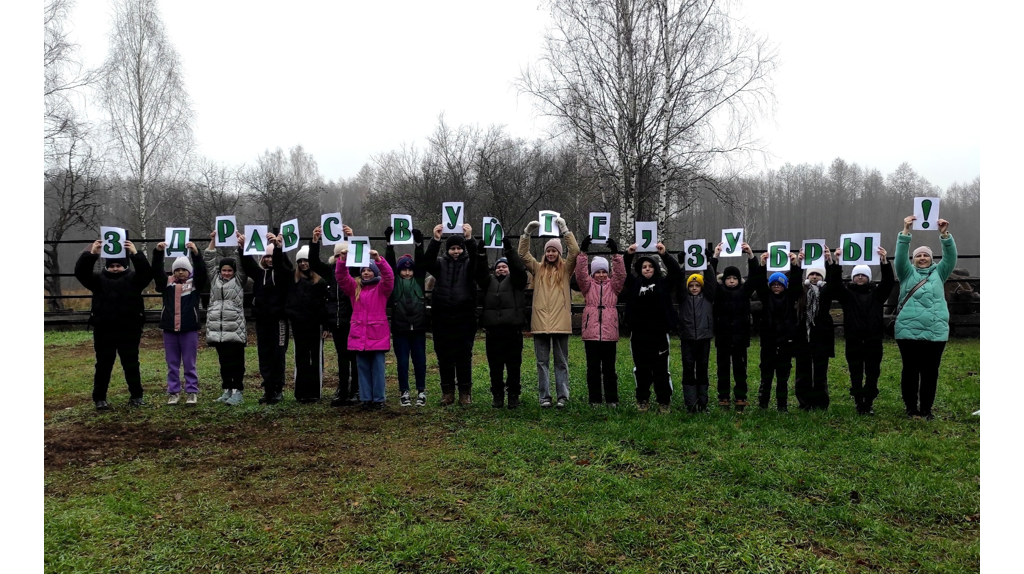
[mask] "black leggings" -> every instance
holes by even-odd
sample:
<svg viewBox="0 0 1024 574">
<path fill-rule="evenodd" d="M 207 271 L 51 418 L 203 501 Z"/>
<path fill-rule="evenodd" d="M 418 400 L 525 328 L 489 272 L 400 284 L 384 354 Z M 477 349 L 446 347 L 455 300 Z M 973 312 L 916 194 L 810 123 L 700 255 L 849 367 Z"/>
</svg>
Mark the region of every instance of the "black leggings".
<svg viewBox="0 0 1024 574">
<path fill-rule="evenodd" d="M 903 365 L 901 379 L 901 387 L 903 398 L 907 411 L 913 413 L 930 414 L 936 394 L 939 365 L 946 341 L 929 341 L 905 339 L 898 339 L 897 343 L 901 353 Z"/>
<path fill-rule="evenodd" d="M 603 402 L 612 403 L 618 403 L 618 379 L 616 371 L 617 341 L 584 341 L 587 368 L 586 377 L 590 404 L 599 404 Z"/>
<path fill-rule="evenodd" d="M 245 373 L 245 343 L 233 342 L 231 343 L 217 343 L 211 344 L 217 351 L 220 368 L 220 372 L 222 379 L 222 389 L 226 390 L 233 389 L 244 390 L 244 384 L 243 382 Z"/>
</svg>

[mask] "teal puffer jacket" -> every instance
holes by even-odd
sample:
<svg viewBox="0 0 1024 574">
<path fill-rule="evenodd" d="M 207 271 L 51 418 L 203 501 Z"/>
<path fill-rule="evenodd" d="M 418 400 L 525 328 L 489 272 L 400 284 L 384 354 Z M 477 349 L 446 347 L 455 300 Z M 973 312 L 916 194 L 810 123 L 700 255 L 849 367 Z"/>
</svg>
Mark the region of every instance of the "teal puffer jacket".
<svg viewBox="0 0 1024 574">
<path fill-rule="evenodd" d="M 941 240 L 942 248 L 942 258 L 940 262 L 923 269 L 915 267 L 910 259 L 909 250 L 911 236 L 900 233 L 897 237 L 894 264 L 900 287 L 899 301 L 902 302 L 910 290 L 923 279 L 927 278 L 927 282 L 917 290 L 903 308 L 895 323 L 895 339 L 923 340 L 936 342 L 949 340 L 949 313 L 944 294 L 944 284 L 954 268 L 957 260 L 957 250 L 952 236 Z"/>
</svg>

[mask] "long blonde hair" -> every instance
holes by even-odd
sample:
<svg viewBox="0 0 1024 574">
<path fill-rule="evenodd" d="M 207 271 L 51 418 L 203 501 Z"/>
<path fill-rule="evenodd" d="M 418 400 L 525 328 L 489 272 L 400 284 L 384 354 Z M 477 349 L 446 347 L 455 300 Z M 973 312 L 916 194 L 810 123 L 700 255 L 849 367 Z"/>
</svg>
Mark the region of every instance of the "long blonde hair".
<svg viewBox="0 0 1024 574">
<path fill-rule="evenodd" d="M 565 266 L 565 260 L 559 255 L 554 263 L 549 263 L 545 253 L 538 274 L 538 283 L 543 282 L 549 287 L 556 288 L 560 286 Z"/>
</svg>

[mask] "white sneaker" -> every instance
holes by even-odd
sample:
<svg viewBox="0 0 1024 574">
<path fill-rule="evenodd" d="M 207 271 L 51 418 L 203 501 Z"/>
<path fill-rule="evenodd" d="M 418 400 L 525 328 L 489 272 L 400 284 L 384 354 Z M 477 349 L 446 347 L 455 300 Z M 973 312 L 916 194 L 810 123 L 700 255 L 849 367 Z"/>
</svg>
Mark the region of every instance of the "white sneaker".
<svg viewBox="0 0 1024 574">
<path fill-rule="evenodd" d="M 217 398 L 215 402 L 226 402 L 231 397 L 233 392 L 232 389 L 224 389 L 223 394 L 218 398 Z"/>
<path fill-rule="evenodd" d="M 412 405 L 409 392 L 405 392 L 401 394 L 400 401 L 400 407 L 408 407 Z"/>
<path fill-rule="evenodd" d="M 197 403 L 197 393 L 187 393 L 186 403 L 184 404 L 189 405 L 196 405 Z"/>
<path fill-rule="evenodd" d="M 240 405 L 243 401 L 243 390 L 234 389 L 231 396 L 225 403 L 225 404 L 233 406 Z"/>
<path fill-rule="evenodd" d="M 557 408 L 561 409 L 566 407 L 567 405 L 567 399 L 563 398 L 559 398 L 556 403 L 556 408 Z"/>
<path fill-rule="evenodd" d="M 417 397 L 416 404 L 417 407 L 422 407 L 426 405 L 427 401 L 427 396 L 425 392 L 420 392 Z"/>
<path fill-rule="evenodd" d="M 549 399 L 542 399 L 540 403 L 540 407 L 543 408 L 550 408 L 552 405 L 552 401 Z"/>
<path fill-rule="evenodd" d="M 169 393 L 168 398 L 167 404 L 170 405 L 174 405 L 178 404 L 179 400 L 180 397 L 178 393 Z"/>
</svg>

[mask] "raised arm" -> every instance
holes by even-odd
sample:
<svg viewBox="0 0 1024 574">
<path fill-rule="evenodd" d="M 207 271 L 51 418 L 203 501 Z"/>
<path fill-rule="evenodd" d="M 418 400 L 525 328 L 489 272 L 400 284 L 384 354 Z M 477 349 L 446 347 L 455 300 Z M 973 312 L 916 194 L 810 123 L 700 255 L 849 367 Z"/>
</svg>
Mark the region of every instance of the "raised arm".
<svg viewBox="0 0 1024 574">
<path fill-rule="evenodd" d="M 202 258 L 197 247 L 196 248 L 193 242 L 192 247 L 195 250 L 190 252 L 190 257 L 193 267 L 193 284 L 195 289 L 201 291 L 208 283 L 210 275 L 205 264 L 203 263 Z"/>
<path fill-rule="evenodd" d="M 419 284 L 420 288 L 425 290 L 425 278 L 427 271 L 426 261 L 422 239 L 422 235 L 419 235 L 420 240 L 415 244 L 414 253 L 414 280 Z M 414 230 L 414 234 L 418 234 L 418 230 Z M 436 263 L 436 256 L 434 260 Z"/>
<path fill-rule="evenodd" d="M 440 272 L 438 261 L 441 245 L 440 239 L 442 226 L 439 224 L 433 229 L 433 236 L 429 244 L 425 253 L 424 270 L 437 278 Z"/>
<path fill-rule="evenodd" d="M 514 288 L 522 290 L 526 289 L 528 282 L 528 277 L 526 268 L 524 263 L 516 251 L 512 248 L 510 240 L 506 238 L 503 241 L 503 248 L 504 255 L 508 261 L 510 272 L 510 279 Z"/>
<path fill-rule="evenodd" d="M 204 250 L 202 252 L 203 261 L 209 277 L 215 277 L 218 271 L 218 263 L 220 258 L 220 254 L 215 246 L 213 241 L 210 241 L 208 247 Z"/>
<path fill-rule="evenodd" d="M 954 239 L 948 232 L 948 221 L 939 218 L 938 223 L 939 229 L 941 233 L 940 240 L 942 247 L 942 259 L 938 265 L 938 271 L 943 281 L 949 278 L 957 262 L 958 255 Z"/>
<path fill-rule="evenodd" d="M 91 291 L 95 291 L 99 284 L 97 274 L 93 272 L 97 260 L 100 254 L 91 252 L 102 242 L 97 241 L 87 250 L 82 252 L 76 263 L 74 271 L 75 276 L 82 285 L 87 289 Z"/>
<path fill-rule="evenodd" d="M 591 278 L 589 274 L 589 270 L 588 257 L 586 253 L 581 252 L 576 255 L 574 273 L 580 292 L 585 295 L 589 292 L 591 285 Z"/>
<path fill-rule="evenodd" d="M 530 222 L 525 229 L 523 234 L 519 237 L 518 253 L 523 262 L 526 269 L 531 273 L 535 273 L 537 263 L 531 253 L 531 233 L 539 227 L 539 222 Z"/>
<path fill-rule="evenodd" d="M 895 272 L 897 277 L 901 283 L 906 282 L 913 271 L 913 267 L 909 258 L 909 247 L 912 237 L 910 230 L 914 216 L 908 216 L 904 221 L 904 228 L 902 232 L 897 235 L 897 241 L 894 256 L 894 262 Z"/>
<path fill-rule="evenodd" d="M 567 267 L 566 271 L 567 277 L 573 273 L 576 267 L 578 254 L 580 253 L 580 249 L 574 235 L 571 231 L 565 230 L 563 234 L 563 238 L 566 242 L 567 246 Z"/>
<path fill-rule="evenodd" d="M 478 260 L 476 265 L 473 270 L 474 280 L 481 289 L 485 289 L 490 279 L 490 272 L 488 266 L 488 261 L 485 248 L 479 252 L 477 256 Z"/>
<path fill-rule="evenodd" d="M 347 252 L 344 252 L 336 258 L 335 265 L 335 277 L 340 290 L 351 299 L 354 297 L 356 286 L 356 280 L 350 274 L 346 263 L 347 257 Z"/>
<path fill-rule="evenodd" d="M 308 255 L 308 260 L 311 268 L 314 272 L 322 277 L 329 277 L 333 271 L 328 263 L 321 261 L 320 250 L 320 234 L 317 233 L 318 227 L 314 231 L 313 240 L 308 246 L 309 250 Z"/>
<path fill-rule="evenodd" d="M 253 259 L 251 256 L 247 256 L 243 254 L 243 248 L 238 246 L 237 253 L 237 258 L 239 263 L 238 267 L 243 270 L 244 274 L 251 277 L 255 277 L 259 272 L 261 268 Z"/>
<path fill-rule="evenodd" d="M 382 289 L 382 293 L 385 298 L 389 298 L 394 289 L 394 274 L 393 269 L 385 259 L 379 256 L 379 253 L 376 261 L 381 277 L 380 288 Z M 376 252 L 371 252 L 371 257 L 374 253 Z"/>
<path fill-rule="evenodd" d="M 151 266 L 151 275 L 153 279 L 156 290 L 160 293 L 166 286 L 168 281 L 168 277 L 164 267 L 164 255 L 165 243 L 160 243 L 154 248 Z"/>
<path fill-rule="evenodd" d="M 611 257 L 611 287 L 614 293 L 618 294 L 622 292 L 628 274 L 627 273 L 624 265 L 623 256 L 618 254 L 613 254 Z"/>
</svg>

